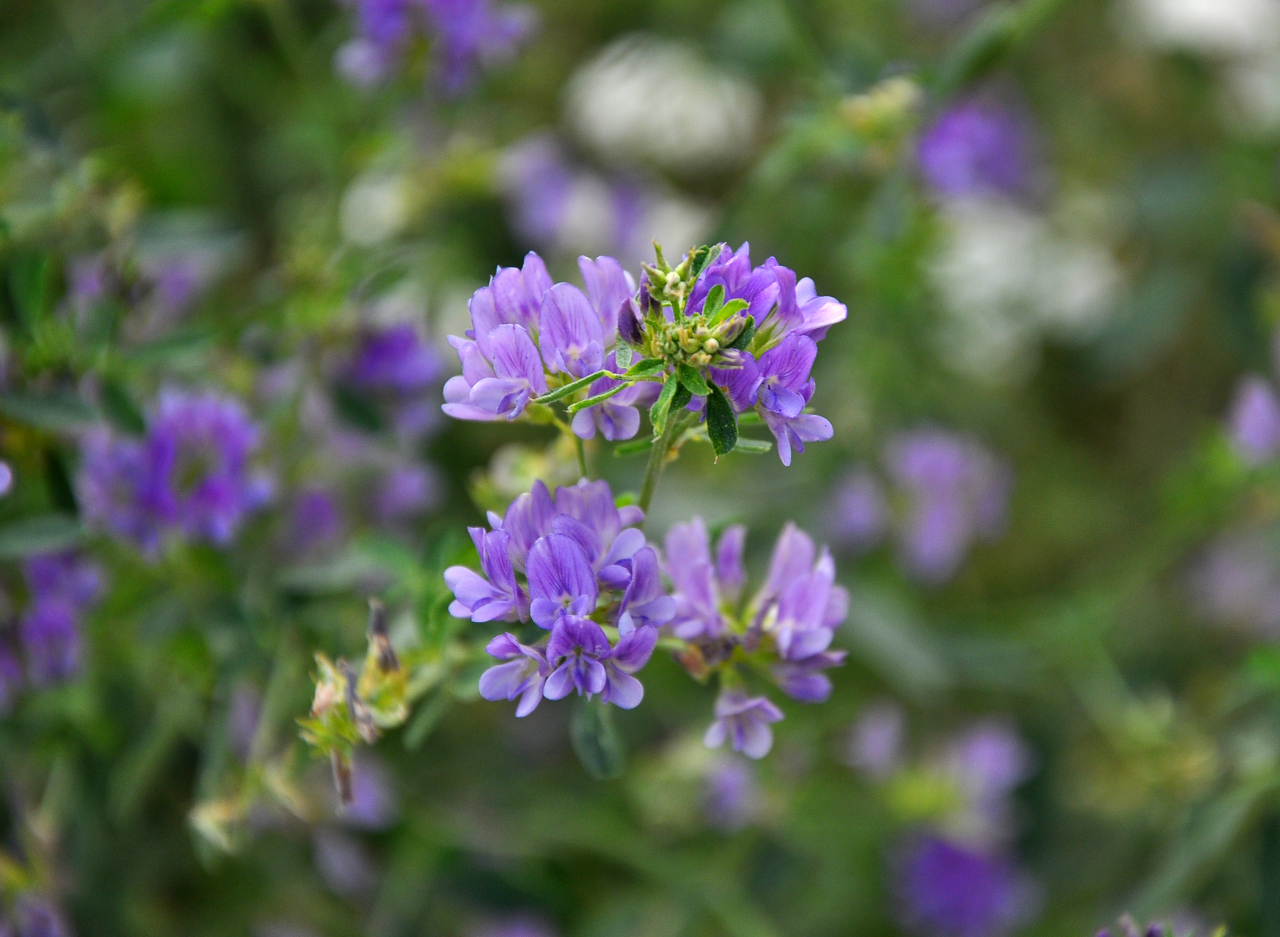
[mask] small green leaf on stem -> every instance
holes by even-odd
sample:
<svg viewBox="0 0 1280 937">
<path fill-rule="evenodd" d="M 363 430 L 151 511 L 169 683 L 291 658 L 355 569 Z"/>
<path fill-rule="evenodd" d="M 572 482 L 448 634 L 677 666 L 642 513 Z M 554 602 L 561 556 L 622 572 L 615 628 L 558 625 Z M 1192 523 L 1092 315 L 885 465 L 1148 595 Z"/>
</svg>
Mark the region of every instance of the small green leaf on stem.
<svg viewBox="0 0 1280 937">
<path fill-rule="evenodd" d="M 731 404 L 721 389 L 712 385 L 707 401 L 707 426 L 708 434 L 717 458 L 726 454 L 734 449 L 738 441 L 738 429 L 736 417 Z"/>
<path fill-rule="evenodd" d="M 660 358 L 647 358 L 636 362 L 625 372 L 624 377 L 639 377 L 652 375 L 662 370 L 665 365 L 665 361 Z"/>
<path fill-rule="evenodd" d="M 756 325 L 753 317 L 748 316 L 742 331 L 729 347 L 740 350 L 745 350 L 748 346 L 755 335 L 756 331 Z"/>
<path fill-rule="evenodd" d="M 666 380 L 659 396 L 650 409 L 650 420 L 652 424 L 655 436 L 660 435 L 665 428 L 668 415 L 677 390 L 681 386 L 678 375 L 672 374 Z"/>
<path fill-rule="evenodd" d="M 689 391 L 691 395 L 706 396 L 712 391 L 700 372 L 688 365 L 681 364 L 678 369 L 678 373 L 681 385 Z"/>
<path fill-rule="evenodd" d="M 620 777 L 624 766 L 624 752 L 613 725 L 612 708 L 601 700 L 580 700 L 573 713 L 570 730 L 572 746 L 587 773 L 597 781 Z"/>
<path fill-rule="evenodd" d="M 725 289 L 723 285 L 717 283 L 710 291 L 704 303 L 703 310 L 703 315 L 711 319 L 716 315 L 724 304 L 725 300 Z"/>
</svg>

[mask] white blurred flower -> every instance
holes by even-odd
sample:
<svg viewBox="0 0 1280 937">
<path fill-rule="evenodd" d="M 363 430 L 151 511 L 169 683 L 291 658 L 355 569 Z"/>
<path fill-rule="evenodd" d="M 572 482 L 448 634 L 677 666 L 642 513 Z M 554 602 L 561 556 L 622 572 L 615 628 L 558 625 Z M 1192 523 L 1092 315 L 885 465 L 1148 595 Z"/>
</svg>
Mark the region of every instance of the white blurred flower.
<svg viewBox="0 0 1280 937">
<path fill-rule="evenodd" d="M 620 164 L 653 163 L 670 170 L 689 173 L 737 165 L 746 157 L 754 140 L 762 107 L 759 94 L 750 84 L 714 69 L 700 58 L 695 49 L 687 45 L 644 36 L 630 36 L 611 44 L 572 75 L 566 90 L 566 108 L 573 131 L 607 161 Z"/>
<path fill-rule="evenodd" d="M 1280 43 L 1280 3 L 1275 0 L 1128 0 L 1121 14 L 1133 37 L 1144 44 L 1165 48 L 1179 48 L 1212 55 L 1238 56 L 1268 50 Z"/>
<path fill-rule="evenodd" d="M 1020 377 L 1034 364 L 1034 343 L 1043 336 L 1079 341 L 1095 333 L 1110 311 L 1122 277 L 1109 251 L 1087 239 L 1061 235 L 1042 217 L 1006 202 L 973 200 L 949 204 L 943 212 L 944 232 L 940 249 L 930 264 L 929 275 L 948 315 L 937 337 L 941 353 L 956 368 L 996 383 Z"/>
<path fill-rule="evenodd" d="M 340 210 L 340 226 L 343 239 L 361 246 L 373 246 L 386 241 L 398 234 L 409 219 L 409 205 L 407 187 L 401 176 L 371 173 L 358 177 L 349 187 L 343 197 Z"/>
</svg>

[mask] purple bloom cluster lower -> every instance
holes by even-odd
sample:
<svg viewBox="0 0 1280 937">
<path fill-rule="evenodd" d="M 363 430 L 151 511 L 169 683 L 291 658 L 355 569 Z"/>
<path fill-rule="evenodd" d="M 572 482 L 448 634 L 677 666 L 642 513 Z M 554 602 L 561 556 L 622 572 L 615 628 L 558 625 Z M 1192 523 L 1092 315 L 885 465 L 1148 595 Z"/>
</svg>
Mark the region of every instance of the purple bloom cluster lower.
<svg viewBox="0 0 1280 937">
<path fill-rule="evenodd" d="M 673 526 L 666 537 L 666 571 L 674 586 L 675 611 L 670 626 L 674 635 L 696 648 L 702 663 L 713 666 L 731 661 L 735 652 L 766 655 L 768 674 L 786 695 L 804 702 L 824 702 L 833 688 L 824 671 L 843 662 L 846 652 L 829 650 L 835 630 L 847 614 L 847 591 L 834 583 L 835 565 L 828 551 L 818 552 L 810 536 L 789 523 L 776 541 L 766 582 L 744 606 L 739 602 L 747 578 L 742 561 L 746 529 L 736 525 L 723 531 L 713 552 L 707 529 L 699 517 L 689 523 Z M 716 702 L 715 721 L 705 735 L 706 744 L 715 748 L 729 740 L 733 748 L 757 759 L 772 748 L 771 724 L 784 718 L 780 709 L 763 696 L 751 697 L 733 683 L 726 685 Z"/>
<path fill-rule="evenodd" d="M 259 446 L 259 431 L 238 401 L 214 395 L 164 391 L 148 421 L 146 437 L 139 439 L 98 431 L 89 435 L 83 444 L 80 489 L 85 517 L 116 536 L 131 540 L 146 552 L 155 552 L 166 531 L 179 531 L 189 538 L 206 540 L 221 546 L 230 542 L 246 515 L 263 506 L 272 494 L 269 478 L 252 473 L 249 460 Z"/>
<path fill-rule="evenodd" d="M 480 558 L 481 573 L 458 565 L 445 570 L 445 581 L 455 596 L 450 613 L 476 622 L 501 621 L 531 623 L 548 634 L 527 644 L 512 633 L 501 634 L 488 644 L 488 653 L 503 662 L 487 670 L 480 680 L 481 695 L 489 700 L 519 699 L 516 716 L 528 715 L 543 698 L 555 700 L 576 693 L 631 709 L 642 701 L 643 687 L 634 676 L 649 660 L 658 637 L 658 627 L 672 619 L 676 603 L 662 589 L 657 553 L 634 526 L 644 518 L 637 507 L 616 507 L 607 482 L 585 482 L 557 489 L 554 497 L 540 481 L 513 502 L 503 518 L 490 514 L 491 529 L 469 529 Z M 617 635 L 611 642 L 606 626 Z"/>
</svg>

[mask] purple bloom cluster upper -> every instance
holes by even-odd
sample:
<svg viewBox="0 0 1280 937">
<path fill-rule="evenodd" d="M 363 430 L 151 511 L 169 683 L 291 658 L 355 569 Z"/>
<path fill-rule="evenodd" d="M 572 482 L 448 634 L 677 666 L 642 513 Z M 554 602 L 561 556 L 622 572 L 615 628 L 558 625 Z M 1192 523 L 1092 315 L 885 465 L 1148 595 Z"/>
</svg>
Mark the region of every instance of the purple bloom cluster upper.
<svg viewBox="0 0 1280 937">
<path fill-rule="evenodd" d="M 464 420 L 517 419 L 533 399 L 604 370 L 617 374 L 617 350 L 609 351 L 619 337 L 653 361 L 654 368 L 625 382 L 604 376 L 576 392 L 589 399 L 613 391 L 611 398 L 573 412 L 572 431 L 581 438 L 628 439 L 640 429 L 638 406 L 652 403 L 658 395 L 657 382 L 676 380 L 698 388 L 689 410 L 705 409 L 708 392 L 723 394 L 735 416 L 754 409 L 774 435 L 784 465 L 808 442 L 832 438 L 832 425 L 820 416 L 804 413 L 816 387 L 810 375 L 818 346 L 829 327 L 847 317 L 846 307 L 830 297 L 818 296 L 813 283 L 773 260 L 752 268 L 747 244 L 735 252 L 723 247 L 687 288 L 668 303 L 652 285 L 654 272 L 647 269 L 640 288 L 615 258 L 578 259 L 587 291 L 566 283 L 553 283 L 542 260 L 531 251 L 521 268 L 500 268 L 487 286 L 477 291 L 470 302 L 472 327 L 464 337 L 449 337 L 462 362 L 462 374 L 445 384 L 445 413 Z M 668 289 L 681 275 L 687 261 L 664 281 Z M 714 290 L 716 309 L 706 310 Z"/>
<path fill-rule="evenodd" d="M 473 81 L 479 68 L 509 57 L 530 32 L 535 22 L 531 10 L 524 6 L 505 6 L 494 9 L 487 0 L 354 0 L 360 36 L 343 46 L 338 52 L 337 63 L 339 71 L 357 84 L 372 84 L 385 79 L 400 60 L 422 21 L 428 21 L 435 35 L 437 64 L 440 81 L 447 93 L 457 93 Z"/>
<path fill-rule="evenodd" d="M 1229 418 L 1230 436 L 1236 450 L 1245 461 L 1253 465 L 1264 463 L 1280 455 L 1280 401 L 1272 382 L 1259 374 L 1249 374 L 1239 381 Z M 1276 334 L 1273 351 L 1280 361 L 1280 333 Z"/>
<path fill-rule="evenodd" d="M 672 526 L 666 538 L 666 571 L 674 585 L 675 611 L 670 625 L 674 635 L 690 644 L 698 668 L 730 665 L 747 654 L 768 661 L 767 672 L 785 694 L 805 702 L 821 702 L 831 694 L 831 682 L 822 671 L 842 663 L 846 652 L 829 650 L 835 629 L 847 615 L 848 592 L 834 583 L 835 564 L 825 547 L 819 555 L 811 538 L 789 523 L 776 541 L 766 582 L 746 604 L 739 602 L 747 578 L 742 562 L 746 528 L 736 525 L 723 531 L 713 553 L 704 523 L 696 517 L 691 523 Z M 751 697 L 731 682 L 723 688 L 715 708 L 716 720 L 706 734 L 705 743 L 716 748 L 728 739 L 733 747 L 754 758 L 764 757 L 773 743 L 769 724 L 783 719 L 782 712 L 763 696 Z"/>
<path fill-rule="evenodd" d="M 1026 190 L 1031 174 L 1029 127 L 1013 110 L 979 98 L 972 98 L 955 104 L 943 111 L 920 139 L 917 148 L 917 159 L 922 176 L 932 189 L 941 196 L 951 198 L 991 195 L 1018 195 Z"/>
<path fill-rule="evenodd" d="M 558 700 L 574 692 L 630 709 L 640 703 L 644 688 L 634 676 L 648 661 L 658 638 L 658 627 L 672 618 L 676 604 L 662 590 L 657 553 L 634 526 L 644 519 L 638 507 L 616 507 L 606 481 L 584 482 L 557 489 L 554 498 L 541 481 L 511 504 L 503 518 L 490 514 L 490 529 L 470 528 L 484 575 L 458 565 L 445 570 L 445 581 L 456 597 L 449 609 L 453 615 L 477 621 L 531 622 L 550 633 L 533 644 L 523 644 L 512 632 L 497 636 L 488 646 L 489 654 L 506 662 L 490 668 L 480 679 L 481 695 L 491 700 L 520 698 L 516 716 L 529 714 L 543 698 Z M 617 633 L 612 643 L 604 627 Z"/>
<path fill-rule="evenodd" d="M 259 445 L 259 432 L 238 401 L 213 395 L 164 391 L 149 421 L 144 439 L 116 436 L 101 430 L 87 436 L 83 447 L 80 488 L 85 516 L 114 535 L 134 541 L 144 552 L 155 552 L 165 531 L 179 530 L 189 538 L 207 540 L 221 546 L 229 543 L 245 516 L 265 504 L 271 493 L 270 480 L 250 472 L 249 460 Z"/>
</svg>

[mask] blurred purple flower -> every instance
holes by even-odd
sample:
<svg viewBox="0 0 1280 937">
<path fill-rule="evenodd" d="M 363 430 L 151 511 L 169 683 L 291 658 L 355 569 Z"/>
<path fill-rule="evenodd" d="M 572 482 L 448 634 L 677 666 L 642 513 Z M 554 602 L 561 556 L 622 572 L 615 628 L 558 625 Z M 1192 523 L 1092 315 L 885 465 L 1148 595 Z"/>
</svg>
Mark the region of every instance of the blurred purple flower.
<svg viewBox="0 0 1280 937">
<path fill-rule="evenodd" d="M 11 490 L 14 479 L 13 471 L 7 461 L 0 460 L 0 497 L 7 495 Z"/>
<path fill-rule="evenodd" d="M 753 759 L 763 758 L 773 746 L 773 735 L 769 725 L 782 720 L 784 714 L 764 696 L 749 697 L 741 691 L 722 689 L 715 703 L 715 720 L 704 734 L 704 744 L 710 748 L 719 748 L 727 739 L 734 750 L 739 751 Z"/>
<path fill-rule="evenodd" d="M 1273 458 L 1280 450 L 1280 403 L 1270 383 L 1261 377 L 1254 375 L 1243 379 L 1238 387 L 1230 415 L 1231 437 L 1236 449 L 1245 460 L 1252 464 L 1260 464 Z"/>
<path fill-rule="evenodd" d="M 357 898 L 370 893 L 377 887 L 379 876 L 378 870 L 368 851 L 358 839 L 350 834 L 333 828 L 319 827 L 314 830 L 312 836 L 313 858 L 316 868 L 327 887 L 337 895 L 347 898 Z"/>
<path fill-rule="evenodd" d="M 834 538 L 841 545 L 858 552 L 867 550 L 879 543 L 888 528 L 889 510 L 881 482 L 866 468 L 857 468 L 848 474 L 837 489 L 832 503 L 831 522 Z"/>
<path fill-rule="evenodd" d="M 956 779 L 969 797 L 980 804 L 989 804 L 1007 797 L 1010 792 L 1028 778 L 1031 772 L 1031 756 L 1015 727 L 1006 721 L 992 719 L 976 723 L 951 742 L 945 757 L 945 771 Z"/>
<path fill-rule="evenodd" d="M 873 780 L 885 780 L 901 766 L 903 757 L 905 726 L 905 714 L 901 706 L 891 701 L 880 701 L 866 706 L 850 731 L 844 761 L 849 765 L 861 771 Z"/>
<path fill-rule="evenodd" d="M 379 521 L 386 524 L 420 515 L 429 511 L 438 504 L 441 496 L 441 485 L 438 475 L 431 467 L 423 465 L 407 465 L 394 468 L 384 476 L 374 498 L 373 510 Z"/>
<path fill-rule="evenodd" d="M 329 492 L 316 488 L 306 488 L 298 493 L 294 501 L 290 526 L 290 541 L 295 551 L 304 552 L 314 547 L 334 542 L 341 530 L 342 520 L 336 500 Z"/>
<path fill-rule="evenodd" d="M 1272 638 L 1280 634 L 1280 564 L 1264 537 L 1251 534 L 1229 534 L 1209 546 L 1191 569 L 1189 580 L 1195 603 L 1201 613 L 1221 623 L 1242 627 L 1263 637 Z"/>
<path fill-rule="evenodd" d="M 164 529 L 181 529 L 187 536 L 227 545 L 245 516 L 267 502 L 272 487 L 267 477 L 249 474 L 249 458 L 259 446 L 258 430 L 237 401 L 208 394 L 197 395 L 165 390 L 150 420 L 145 440 L 132 440 L 95 432 L 86 439 L 83 450 L 81 488 L 86 516 L 112 533 L 134 540 L 146 552 L 154 552 Z"/>
<path fill-rule="evenodd" d="M 731 833 L 744 828 L 756 817 L 760 807 L 760 793 L 754 770 L 750 764 L 734 757 L 728 757 L 719 761 L 703 778 L 702 813 L 708 824 L 724 833 Z"/>
<path fill-rule="evenodd" d="M 353 800 L 341 808 L 340 819 L 348 827 L 367 830 L 379 830 L 389 828 L 396 820 L 399 814 L 397 799 L 390 772 L 381 761 L 362 752 L 353 765 Z"/>
<path fill-rule="evenodd" d="M 1030 132 L 1026 122 L 1010 109 L 981 98 L 969 98 L 949 106 L 922 135 L 917 146 L 917 160 L 922 175 L 928 184 L 938 195 L 948 198 L 970 197 L 994 194 L 1017 195 L 1025 191 L 1030 177 Z"/>
<path fill-rule="evenodd" d="M 675 613 L 671 623 L 674 634 L 684 640 L 719 639 L 727 629 L 721 610 L 725 603 L 736 603 L 745 578 L 742 560 L 746 530 L 744 525 L 731 526 L 722 532 L 713 561 L 708 532 L 702 519 L 696 516 L 687 524 L 675 524 L 669 529 L 665 540 L 666 572 L 674 584 Z"/>
<path fill-rule="evenodd" d="M 910 501 L 900 538 L 907 571 L 928 583 L 940 583 L 954 575 L 974 540 L 992 540 L 1003 531 L 1012 476 L 1008 468 L 974 440 L 940 431 L 916 430 L 893 437 L 885 448 L 885 464 L 889 475 Z"/>
<path fill-rule="evenodd" d="M 26 656 L 30 678 L 34 683 L 45 684 L 70 679 L 80 667 L 80 616 L 97 598 L 101 589 L 101 574 L 94 564 L 78 559 L 70 553 L 32 556 L 23 563 L 23 570 L 29 596 L 28 605 L 19 624 L 19 636 Z"/>
<path fill-rule="evenodd" d="M 908 843 L 897 858 L 895 865 L 896 886 L 904 927 L 923 937 L 999 937 L 1010 932 L 1027 918 L 1031 909 L 1032 888 L 1006 857 L 982 852 L 932 836 L 922 836 Z"/>
<path fill-rule="evenodd" d="M 53 904 L 43 897 L 29 894 L 19 897 L 15 903 L 15 920 L 16 928 L 15 937 L 70 937 L 71 932 L 60 913 Z"/>
<path fill-rule="evenodd" d="M 227 720 L 227 737 L 230 748 L 242 761 L 247 761 L 251 753 L 254 739 L 258 728 L 262 702 L 260 694 L 251 684 L 242 683 L 237 685 L 232 692 L 228 707 Z"/>
<path fill-rule="evenodd" d="M 483 67 L 491 67 L 513 56 L 518 46 L 531 34 L 536 22 L 534 11 L 530 6 L 505 5 L 495 8 L 486 0 L 421 0 L 435 27 L 438 45 L 436 51 L 442 83 L 447 93 L 456 94 L 472 82 L 478 70 Z"/>
<path fill-rule="evenodd" d="M 364 333 L 349 369 L 348 376 L 354 386 L 362 390 L 377 392 L 390 392 L 406 397 L 421 393 L 437 380 L 441 371 L 441 363 L 435 351 L 421 340 L 414 326 L 408 322 L 380 330 L 372 330 Z"/>
</svg>

